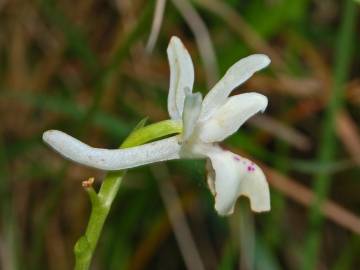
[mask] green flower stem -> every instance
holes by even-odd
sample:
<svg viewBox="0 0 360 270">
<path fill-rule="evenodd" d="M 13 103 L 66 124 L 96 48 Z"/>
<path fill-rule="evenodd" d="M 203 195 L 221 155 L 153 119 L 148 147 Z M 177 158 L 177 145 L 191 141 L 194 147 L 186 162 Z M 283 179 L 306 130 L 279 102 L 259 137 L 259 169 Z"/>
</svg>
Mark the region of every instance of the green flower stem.
<svg viewBox="0 0 360 270">
<path fill-rule="evenodd" d="M 80 237 L 74 247 L 75 259 L 75 270 L 87 270 L 89 268 L 93 254 L 102 231 L 103 226 L 105 222 L 113 202 L 119 189 L 120 185 L 125 174 L 125 171 L 118 171 L 114 172 L 109 172 L 106 176 L 102 184 L 98 193 L 94 190 L 92 186 L 85 188 L 89 196 L 92 206 L 91 212 L 88 224 L 84 235 Z M 182 130 L 182 123 L 170 120 L 162 121 L 148 126 L 144 126 L 145 120 L 138 124 L 138 126 L 125 140 L 119 148 L 125 148 L 137 146 L 172 134 L 180 133 Z"/>
<path fill-rule="evenodd" d="M 182 133 L 182 122 L 178 121 L 169 120 L 166 120 L 156 123 L 134 130 L 123 143 L 120 148 L 126 148 L 135 146 L 140 145 L 153 140 L 176 133 Z"/>
</svg>

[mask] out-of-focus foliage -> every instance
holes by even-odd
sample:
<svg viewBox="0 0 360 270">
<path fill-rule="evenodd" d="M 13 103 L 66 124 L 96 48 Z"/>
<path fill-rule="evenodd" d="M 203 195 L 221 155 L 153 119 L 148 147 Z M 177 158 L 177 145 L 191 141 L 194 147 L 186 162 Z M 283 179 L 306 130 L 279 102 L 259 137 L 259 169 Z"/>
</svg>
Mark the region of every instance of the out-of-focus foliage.
<svg viewBox="0 0 360 270">
<path fill-rule="evenodd" d="M 50 0 L 1 0 L 0 5 L 0 113 L 1 123 L 0 146 L 0 269 L 71 269 L 73 265 L 73 245 L 86 226 L 90 204 L 80 182 L 94 175 L 98 185 L 105 174 L 65 161 L 41 143 L 41 133 L 48 129 L 61 129 L 95 146 L 115 148 L 141 119 L 149 116 L 149 123 L 167 119 L 166 101 L 169 81 L 166 47 L 172 35 L 180 36 L 194 59 L 196 74 L 195 91 L 208 92 L 209 72 L 219 70 L 220 76 L 237 60 L 252 53 L 267 53 L 272 59 L 271 67 L 256 75 L 235 92 L 258 91 L 269 96 L 269 108 L 265 114 L 254 118 L 227 141 L 223 146 L 259 162 L 269 178 L 272 194 L 272 212 L 255 215 L 249 212 L 247 199 L 240 199 L 234 215 L 228 218 L 218 217 L 213 208 L 213 200 L 205 181 L 205 162 L 192 160 L 168 162 L 164 164 L 139 168 L 129 171 L 109 216 L 93 262 L 93 269 L 185 269 L 201 263 L 208 269 L 298 269 L 309 263 L 311 269 L 360 269 L 360 220 L 360 170 L 360 135 L 359 26 L 343 25 L 346 1 L 324 0 L 263 0 L 245 1 L 196 0 L 188 2 L 190 10 L 175 4 L 183 1 L 167 1 L 159 36 L 152 52 L 145 51 L 157 1 L 133 0 L 88 1 Z M 344 99 L 337 107 L 331 121 L 336 150 L 332 158 L 325 162 L 316 155 L 324 145 L 322 140 L 332 95 L 335 89 L 334 82 Z M 319 174 L 327 175 L 329 188 L 324 194 L 326 205 L 315 215 L 324 222 L 311 223 L 308 213 L 319 190 L 314 184 Z M 215 52 L 215 62 L 205 61 L 212 57 L 202 50 L 204 33 L 197 21 L 185 17 L 194 13 L 204 22 Z M 312 255 L 306 252 L 310 240 L 319 244 Z M 351 43 L 341 38 L 341 30 L 351 36 Z M 199 256 L 190 256 L 187 251 L 194 249 Z M 179 202 L 185 215 L 178 211 Z M 356 14 L 359 5 L 353 5 Z"/>
</svg>

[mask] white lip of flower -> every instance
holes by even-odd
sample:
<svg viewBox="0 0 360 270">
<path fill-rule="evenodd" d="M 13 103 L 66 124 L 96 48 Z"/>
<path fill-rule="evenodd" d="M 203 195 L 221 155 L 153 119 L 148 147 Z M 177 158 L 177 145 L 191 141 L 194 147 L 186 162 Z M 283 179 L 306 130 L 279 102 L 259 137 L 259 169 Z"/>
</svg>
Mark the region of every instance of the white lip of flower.
<svg viewBox="0 0 360 270">
<path fill-rule="evenodd" d="M 132 148 L 114 150 L 93 148 L 62 132 L 54 130 L 46 131 L 43 135 L 43 140 L 64 157 L 84 165 L 104 170 L 121 170 L 161 161 L 183 158 L 207 158 L 208 175 L 207 180 L 210 189 L 215 196 L 215 208 L 220 215 L 227 215 L 232 213 L 237 199 L 240 195 L 246 195 L 250 200 L 250 204 L 253 211 L 260 212 L 270 210 L 270 199 L 268 183 L 261 169 L 249 160 L 220 148 L 217 143 L 234 133 L 250 117 L 260 111 L 264 111 L 268 103 L 267 98 L 259 93 L 246 93 L 228 97 L 232 90 L 246 81 L 257 71 L 262 69 L 270 63 L 270 59 L 266 55 L 254 54 L 240 60 L 232 66 L 206 96 L 203 101 L 200 93 L 192 93 L 194 78 L 194 70 L 191 57 L 179 38 L 172 37 L 167 51 L 170 67 L 170 86 L 168 100 L 168 110 L 172 120 L 183 122 L 183 130 L 182 134 Z"/>
</svg>

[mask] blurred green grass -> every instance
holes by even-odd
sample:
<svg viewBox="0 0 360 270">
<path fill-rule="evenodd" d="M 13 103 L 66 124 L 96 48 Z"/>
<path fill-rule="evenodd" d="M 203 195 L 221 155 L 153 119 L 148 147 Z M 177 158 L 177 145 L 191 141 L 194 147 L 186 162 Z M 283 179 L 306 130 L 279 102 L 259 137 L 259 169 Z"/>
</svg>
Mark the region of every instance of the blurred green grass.
<svg viewBox="0 0 360 270">
<path fill-rule="evenodd" d="M 0 107 L 1 111 L 0 168 L 1 221 L 0 230 L 0 269 L 71 269 L 73 264 L 72 248 L 77 238 L 83 233 L 89 215 L 89 204 L 80 182 L 94 175 L 99 182 L 104 174 L 62 160 L 41 143 L 41 133 L 47 129 L 62 129 L 94 145 L 115 148 L 144 116 L 152 122 L 167 119 L 166 104 L 169 75 L 165 49 L 172 34 L 180 36 L 193 56 L 196 72 L 195 91 L 207 92 L 206 71 L 191 29 L 171 1 L 167 2 L 164 19 L 154 51 L 146 54 L 145 47 L 151 26 L 155 1 L 56 1 L 42 0 L 29 2 L 17 0 L 0 3 Z M 266 115 L 310 141 L 310 147 L 295 144 L 291 133 L 282 133 L 275 128 L 269 130 L 253 123 L 247 124 L 224 145 L 265 163 L 268 167 L 311 189 L 323 199 L 329 197 L 355 216 L 359 215 L 359 129 L 359 52 L 358 20 L 355 29 L 347 27 L 354 50 L 347 67 L 338 61 L 350 51 L 345 43 L 336 46 L 342 19 L 351 19 L 349 14 L 343 15 L 342 1 L 273 0 L 221 1 L 224 6 L 244 20 L 250 31 L 239 25 L 239 30 L 227 23 L 225 9 L 217 9 L 218 13 L 212 11 L 213 0 L 196 0 L 191 3 L 206 24 L 217 56 L 218 68 L 222 75 L 234 61 L 251 53 L 271 52 L 283 62 L 274 61 L 270 68 L 258 74 L 237 91 L 262 91 L 269 97 L 270 105 Z M 289 193 L 272 189 L 272 212 L 256 215 L 246 212 L 247 200 L 241 198 L 235 215 L 229 218 L 218 217 L 213 208 L 213 199 L 205 184 L 204 161 L 174 161 L 166 163 L 171 173 L 170 180 L 177 189 L 197 248 L 206 269 L 300 269 L 359 269 L 359 236 L 349 229 L 327 219 L 315 228 L 308 226 L 308 207 L 301 206 Z M 93 264 L 93 269 L 185 269 L 185 264 L 160 194 L 158 184 L 148 167 L 129 171 L 108 219 Z M 342 106 L 355 127 L 355 136 L 344 135 L 336 121 L 336 115 L 325 117 L 332 104 L 331 91 L 341 91 L 345 101 Z M 319 173 L 333 179 L 326 193 L 316 186 L 316 177 Z M 319 147 L 328 150 L 337 145 L 337 153 L 328 159 L 316 159 Z M 305 248 L 306 239 L 311 242 L 313 235 L 318 245 L 315 249 Z M 335 137 L 325 144 L 321 134 L 330 131 Z M 244 234 L 255 244 L 253 248 L 241 239 Z M 325 214 L 315 207 L 316 218 L 323 219 Z M 358 6 L 353 5 L 351 10 L 358 13 Z"/>
</svg>

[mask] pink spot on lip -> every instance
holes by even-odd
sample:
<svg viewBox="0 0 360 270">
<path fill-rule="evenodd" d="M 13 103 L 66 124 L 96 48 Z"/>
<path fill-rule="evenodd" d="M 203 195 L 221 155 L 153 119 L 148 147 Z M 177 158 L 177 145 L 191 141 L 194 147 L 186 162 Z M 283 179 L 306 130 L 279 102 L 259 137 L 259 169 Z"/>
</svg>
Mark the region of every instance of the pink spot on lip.
<svg viewBox="0 0 360 270">
<path fill-rule="evenodd" d="M 250 172 L 251 172 L 255 171 L 255 167 L 251 165 L 247 167 L 247 171 Z"/>
<path fill-rule="evenodd" d="M 233 160 L 240 161 L 240 157 L 234 155 L 233 157 L 235 159 Z"/>
</svg>

